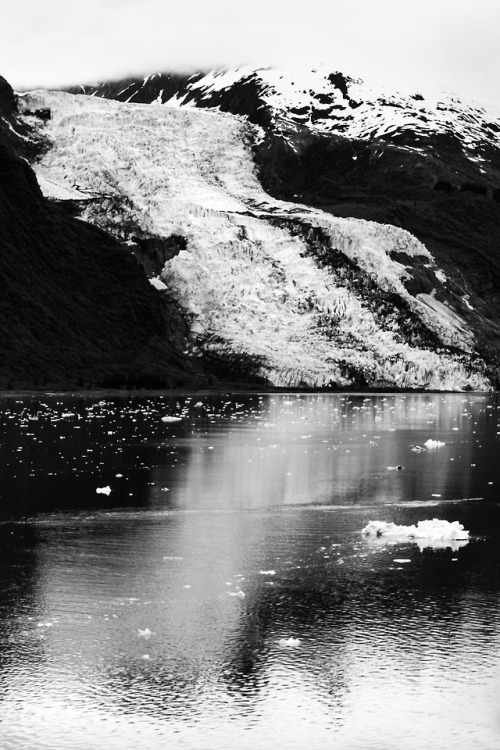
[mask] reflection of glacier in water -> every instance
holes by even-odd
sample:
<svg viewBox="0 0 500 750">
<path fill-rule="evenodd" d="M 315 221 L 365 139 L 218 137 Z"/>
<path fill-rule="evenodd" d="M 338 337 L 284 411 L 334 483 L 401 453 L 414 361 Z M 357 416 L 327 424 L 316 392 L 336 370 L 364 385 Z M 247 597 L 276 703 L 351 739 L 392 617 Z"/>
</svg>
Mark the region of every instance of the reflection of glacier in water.
<svg viewBox="0 0 500 750">
<path fill-rule="evenodd" d="M 197 409 L 195 428 L 187 439 L 178 435 L 168 440 L 169 451 L 186 450 L 185 463 L 174 472 L 165 450 L 165 459 L 152 473 L 151 501 L 160 506 L 166 504 L 162 486 L 169 487 L 168 503 L 173 507 L 196 509 L 250 509 L 272 505 L 333 504 L 381 505 L 413 502 L 430 503 L 466 497 L 481 496 L 492 491 L 486 480 L 491 480 L 495 461 L 489 461 L 488 449 L 475 436 L 476 422 L 483 422 L 492 440 L 496 439 L 494 421 L 485 396 L 411 394 L 370 396 L 316 394 L 312 395 L 271 396 L 235 399 L 238 406 L 229 413 L 223 406 L 205 398 L 203 410 Z M 424 448 L 425 441 L 438 438 L 445 444 L 437 450 Z M 405 467 L 400 471 L 389 471 L 394 466 Z"/>
</svg>

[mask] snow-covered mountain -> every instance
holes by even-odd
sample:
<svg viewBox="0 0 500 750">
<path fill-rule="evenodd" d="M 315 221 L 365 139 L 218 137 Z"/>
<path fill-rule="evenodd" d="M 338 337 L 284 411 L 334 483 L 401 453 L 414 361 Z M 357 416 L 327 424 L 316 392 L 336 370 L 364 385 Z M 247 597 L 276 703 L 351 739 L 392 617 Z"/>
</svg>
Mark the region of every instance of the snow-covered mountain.
<svg viewBox="0 0 500 750">
<path fill-rule="evenodd" d="M 26 118 L 46 140 L 47 148 L 34 166 L 43 194 L 125 241 L 143 263 L 155 287 L 169 305 L 179 305 L 189 332 L 189 350 L 226 379 L 256 379 L 280 386 L 371 386 L 481 389 L 495 384 L 500 336 L 496 315 L 500 302 L 496 276 L 498 259 L 479 248 L 450 247 L 447 222 L 441 228 L 446 243 L 430 242 L 402 228 L 403 221 L 369 221 L 390 212 L 408 214 L 410 223 L 426 211 L 437 235 L 440 212 L 450 217 L 466 204 L 472 207 L 470 236 L 482 231 L 476 220 L 479 210 L 498 220 L 498 120 L 479 109 L 454 102 L 429 102 L 420 95 L 369 95 L 361 83 L 336 73 L 312 72 L 305 79 L 283 71 L 239 69 L 174 81 L 167 76 L 150 76 L 141 81 L 94 87 L 85 95 L 56 92 L 32 92 L 19 97 Z M 495 278 L 482 295 L 473 273 L 463 274 L 462 260 L 472 268 L 477 255 Z M 122 102 L 99 98 L 99 94 L 129 100 Z M 49 110 L 51 118 L 34 115 Z"/>
<path fill-rule="evenodd" d="M 450 177 L 449 186 L 436 182 L 430 186 L 438 190 L 477 189 L 500 203 L 498 180 L 500 165 L 500 107 L 462 101 L 454 94 L 438 91 L 423 94 L 417 91 L 402 93 L 378 86 L 371 86 L 365 82 L 328 69 L 294 70 L 243 67 L 213 71 L 207 74 L 197 74 L 192 77 L 154 74 L 138 79 L 73 88 L 71 93 L 81 93 L 135 103 L 161 103 L 171 106 L 217 107 L 222 111 L 243 115 L 281 138 L 291 151 L 302 152 L 318 137 L 336 136 L 338 144 L 350 145 L 350 157 L 354 162 L 361 156 L 360 149 L 372 144 L 372 154 L 377 160 L 387 158 L 387 148 L 401 157 L 433 158 L 435 170 L 434 179 Z M 451 170 L 454 152 L 467 160 L 456 174 Z M 464 179 L 475 180 L 477 185 L 467 184 Z"/>
</svg>

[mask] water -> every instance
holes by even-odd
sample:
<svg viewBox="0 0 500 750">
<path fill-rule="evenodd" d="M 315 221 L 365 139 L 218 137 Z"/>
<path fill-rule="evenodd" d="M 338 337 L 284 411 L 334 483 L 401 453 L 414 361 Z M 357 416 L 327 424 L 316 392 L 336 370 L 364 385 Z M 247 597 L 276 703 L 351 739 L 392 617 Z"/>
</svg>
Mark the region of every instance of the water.
<svg viewBox="0 0 500 750">
<path fill-rule="evenodd" d="M 321 748 L 394 750 L 418 748 L 496 750 L 500 745 L 500 518 L 499 403 L 496 395 L 240 395 L 86 397 L 56 395 L 0 398 L 0 746 L 2 750 L 145 749 Z M 471 532 L 470 541 L 440 548 L 406 542 L 391 545 L 363 538 L 359 532 L 370 519 L 407 524 L 434 517 L 461 521 Z M 437 449 L 418 450 L 429 437 L 446 443 Z M 181 415 L 179 424 L 160 421 L 165 415 Z M 95 492 L 109 485 L 109 496 Z"/>
</svg>

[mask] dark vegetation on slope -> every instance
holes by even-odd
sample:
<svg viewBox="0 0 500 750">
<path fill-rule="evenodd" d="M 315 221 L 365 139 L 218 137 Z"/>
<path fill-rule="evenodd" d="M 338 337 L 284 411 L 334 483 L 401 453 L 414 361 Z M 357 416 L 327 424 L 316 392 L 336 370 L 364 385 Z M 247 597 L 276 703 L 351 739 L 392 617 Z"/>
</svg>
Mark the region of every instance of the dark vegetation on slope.
<svg viewBox="0 0 500 750">
<path fill-rule="evenodd" d="M 151 287 L 139 263 L 129 251 L 102 231 L 74 218 L 42 196 L 32 170 L 20 155 L 35 147 L 17 134 L 27 134 L 27 126 L 17 122 L 15 96 L 7 82 L 0 77 L 0 388 L 65 387 L 170 387 L 203 382 L 198 368 L 182 353 L 183 339 L 182 320 L 175 310 L 166 311 L 158 293 Z"/>
</svg>

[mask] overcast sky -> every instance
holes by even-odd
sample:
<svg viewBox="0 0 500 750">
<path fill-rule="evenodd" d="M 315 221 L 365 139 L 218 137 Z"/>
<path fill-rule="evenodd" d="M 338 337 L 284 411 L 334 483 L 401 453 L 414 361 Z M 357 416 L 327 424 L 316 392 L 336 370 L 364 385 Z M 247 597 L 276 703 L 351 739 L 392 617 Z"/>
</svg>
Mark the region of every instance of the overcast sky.
<svg viewBox="0 0 500 750">
<path fill-rule="evenodd" d="M 244 0 L 59 0 L 3 0 L 0 33 L 0 73 L 17 89 L 81 83 L 159 71 L 202 69 L 246 63 L 312 66 L 322 63 L 351 74 L 378 79 L 404 80 L 421 87 L 434 83 L 445 85 L 460 94 L 500 102 L 500 0 Z"/>
</svg>

